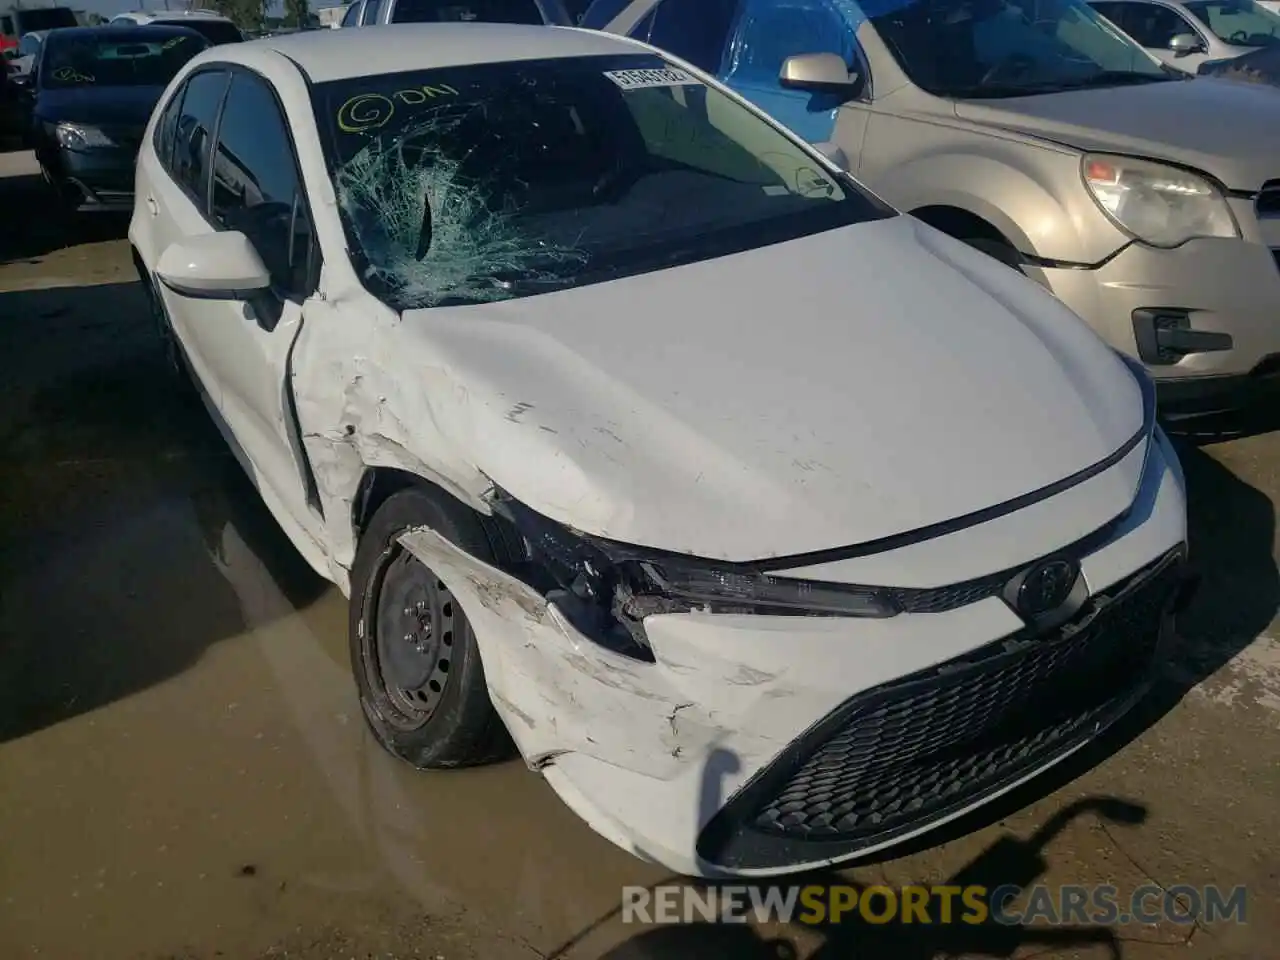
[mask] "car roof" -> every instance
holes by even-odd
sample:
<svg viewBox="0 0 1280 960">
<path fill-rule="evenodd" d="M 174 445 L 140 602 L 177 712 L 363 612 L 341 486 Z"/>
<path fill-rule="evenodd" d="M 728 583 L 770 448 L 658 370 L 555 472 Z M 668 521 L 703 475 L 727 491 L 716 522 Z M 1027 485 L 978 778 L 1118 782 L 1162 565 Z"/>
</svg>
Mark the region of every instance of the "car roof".
<svg viewBox="0 0 1280 960">
<path fill-rule="evenodd" d="M 232 22 L 229 18 L 214 11 L 198 10 L 191 11 L 127 11 L 116 15 L 116 17 L 127 17 L 142 21 L 180 21 L 184 19 L 195 19 L 212 20 Z"/>
<path fill-rule="evenodd" d="M 90 27 L 77 27 L 59 28 L 47 31 L 46 40 L 53 38 L 60 40 L 65 39 L 105 37 L 109 38 L 128 36 L 156 37 L 163 36 L 196 36 L 205 39 L 196 32 L 179 24 L 125 24 L 111 23 L 106 25 Z"/>
<path fill-rule="evenodd" d="M 601 32 L 565 27 L 470 22 L 406 24 L 356 30 L 312 30 L 219 47 L 212 58 L 252 64 L 259 57 L 273 51 L 294 61 L 314 82 L 318 82 L 472 64 L 644 52 L 635 42 Z"/>
</svg>

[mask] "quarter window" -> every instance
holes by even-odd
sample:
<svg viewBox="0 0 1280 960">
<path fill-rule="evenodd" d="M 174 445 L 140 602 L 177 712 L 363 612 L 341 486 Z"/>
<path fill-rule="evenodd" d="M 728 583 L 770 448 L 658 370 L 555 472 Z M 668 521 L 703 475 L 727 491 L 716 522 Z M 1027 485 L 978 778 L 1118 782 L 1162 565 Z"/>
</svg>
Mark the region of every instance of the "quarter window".
<svg viewBox="0 0 1280 960">
<path fill-rule="evenodd" d="M 305 295 L 308 285 L 312 235 L 285 119 L 275 96 L 265 81 L 244 71 L 234 73 L 221 122 L 213 167 L 211 206 L 213 222 L 226 229 L 242 232 L 251 240 L 271 275 L 273 286 L 286 295 Z"/>
<path fill-rule="evenodd" d="M 378 16 L 380 5 L 380 0 L 367 0 L 363 12 L 361 20 L 362 25 L 375 25 L 378 21 Z"/>
<path fill-rule="evenodd" d="M 157 157 L 164 168 L 171 170 L 172 166 L 176 132 L 187 84 L 183 84 L 174 94 L 166 106 L 155 131 L 154 147 Z"/>
<path fill-rule="evenodd" d="M 188 82 L 174 133 L 172 171 L 175 181 L 187 190 L 202 211 L 208 209 L 208 191 L 210 144 L 218 112 L 228 83 L 228 74 L 224 71 L 207 71 L 194 74 Z"/>
<path fill-rule="evenodd" d="M 357 25 L 360 12 L 360 3 L 358 1 L 352 4 L 343 15 L 341 22 L 341 27 L 351 27 Z"/>
</svg>

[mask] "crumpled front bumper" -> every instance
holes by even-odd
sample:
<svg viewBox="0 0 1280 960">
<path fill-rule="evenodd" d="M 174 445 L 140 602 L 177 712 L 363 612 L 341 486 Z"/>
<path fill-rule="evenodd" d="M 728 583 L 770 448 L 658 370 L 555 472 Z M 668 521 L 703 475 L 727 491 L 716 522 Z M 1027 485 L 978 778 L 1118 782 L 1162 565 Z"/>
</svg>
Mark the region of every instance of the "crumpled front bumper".
<svg viewBox="0 0 1280 960">
<path fill-rule="evenodd" d="M 643 662 L 609 651 L 576 631 L 556 607 L 527 585 L 471 557 L 425 527 L 405 534 L 401 541 L 442 579 L 462 604 L 476 633 L 493 701 L 526 760 L 590 826 L 625 849 L 686 875 L 762 877 L 830 864 L 899 842 L 955 817 L 1023 782 L 1087 742 L 1140 694 L 1175 597 L 1186 534 L 1183 484 L 1177 461 L 1162 434 L 1156 433 L 1133 508 L 1105 541 L 1079 560 L 1091 593 L 1113 592 L 1163 559 L 1162 592 L 1094 645 L 1083 628 L 1066 645 L 1124 653 L 1119 661 L 1088 661 L 1089 669 L 1119 667 L 1116 684 L 1069 716 L 1071 692 L 1053 682 L 1071 658 L 1038 639 L 1011 653 L 1004 645 L 1025 631 L 1022 620 L 996 595 L 940 613 L 905 614 L 882 620 L 668 613 L 644 621 L 656 662 Z M 1016 708 L 1021 726 L 1040 724 L 1044 737 L 996 744 L 982 742 L 1003 710 Z M 936 740 L 985 708 L 993 719 L 989 730 L 971 727 L 972 739 Z M 934 683 L 918 697 L 920 678 L 943 677 L 973 662 L 982 665 L 961 686 Z M 1052 696 L 1056 713 L 1040 717 L 1034 705 Z M 859 730 L 874 727 L 873 751 L 858 742 Z M 930 750 L 946 749 L 946 771 L 934 763 Z M 896 751 L 904 763 L 896 768 L 876 760 Z M 982 764 L 1000 768 L 984 776 Z"/>
</svg>

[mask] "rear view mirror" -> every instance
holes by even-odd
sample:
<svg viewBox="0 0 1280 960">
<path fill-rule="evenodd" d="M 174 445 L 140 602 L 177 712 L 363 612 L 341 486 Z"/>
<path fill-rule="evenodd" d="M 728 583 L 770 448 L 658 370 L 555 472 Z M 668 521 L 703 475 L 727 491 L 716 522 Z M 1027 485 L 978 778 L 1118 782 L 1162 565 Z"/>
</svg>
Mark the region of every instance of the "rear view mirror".
<svg viewBox="0 0 1280 960">
<path fill-rule="evenodd" d="M 779 72 L 779 82 L 784 88 L 826 93 L 840 94 L 850 98 L 857 96 L 862 89 L 862 78 L 850 70 L 842 58 L 833 53 L 812 53 L 787 57 Z"/>
<path fill-rule="evenodd" d="M 180 296 L 196 299 L 215 300 L 251 300 L 270 290 L 270 276 L 258 253 L 245 235 L 235 231 L 221 231 L 187 238 L 174 243 L 164 250 L 157 264 L 156 272 L 161 282 Z"/>
<path fill-rule="evenodd" d="M 1197 36 L 1188 33 L 1184 33 L 1173 36 L 1169 43 L 1169 50 L 1179 56 L 1185 56 L 1202 50 L 1202 44 Z"/>
</svg>

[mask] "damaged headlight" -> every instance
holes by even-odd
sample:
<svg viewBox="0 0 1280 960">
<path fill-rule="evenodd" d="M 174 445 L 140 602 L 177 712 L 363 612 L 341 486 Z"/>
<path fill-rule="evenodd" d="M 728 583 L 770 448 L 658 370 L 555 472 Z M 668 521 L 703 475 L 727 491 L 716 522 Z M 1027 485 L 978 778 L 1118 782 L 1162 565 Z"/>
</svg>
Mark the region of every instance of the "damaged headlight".
<svg viewBox="0 0 1280 960">
<path fill-rule="evenodd" d="M 891 599 L 875 589 L 835 583 L 777 577 L 764 573 L 697 565 L 686 563 L 641 562 L 641 567 L 650 582 L 667 598 L 688 600 L 692 606 L 730 607 L 760 612 L 883 618 L 895 615 L 898 611 Z"/>
<path fill-rule="evenodd" d="M 888 590 L 837 583 L 803 580 L 771 575 L 742 564 L 718 563 L 609 541 L 576 532 L 536 512 L 499 490 L 492 499 L 495 513 L 509 521 L 523 541 L 526 578 L 564 611 L 580 630 L 596 637 L 624 638 L 647 648 L 642 622 L 649 615 L 699 610 L 720 613 L 887 618 L 902 612 Z"/>
</svg>

